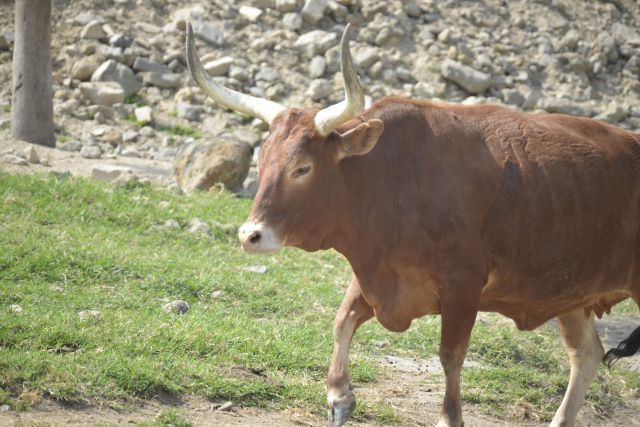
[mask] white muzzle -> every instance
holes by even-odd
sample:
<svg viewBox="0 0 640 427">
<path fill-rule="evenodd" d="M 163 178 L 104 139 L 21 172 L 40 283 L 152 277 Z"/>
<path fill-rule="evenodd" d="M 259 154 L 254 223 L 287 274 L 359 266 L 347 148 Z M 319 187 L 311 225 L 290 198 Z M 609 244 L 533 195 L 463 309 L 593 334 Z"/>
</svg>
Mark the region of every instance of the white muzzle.
<svg viewBox="0 0 640 427">
<path fill-rule="evenodd" d="M 281 240 L 272 228 L 263 224 L 245 223 L 239 228 L 238 236 L 243 249 L 247 252 L 252 253 L 269 253 L 277 251 L 282 248 L 283 244 Z"/>
</svg>

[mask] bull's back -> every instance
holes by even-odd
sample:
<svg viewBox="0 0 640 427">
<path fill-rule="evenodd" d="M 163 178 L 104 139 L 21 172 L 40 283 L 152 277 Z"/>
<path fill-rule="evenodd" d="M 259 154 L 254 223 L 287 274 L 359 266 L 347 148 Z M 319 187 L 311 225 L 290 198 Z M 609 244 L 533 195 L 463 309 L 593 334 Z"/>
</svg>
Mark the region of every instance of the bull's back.
<svg viewBox="0 0 640 427">
<path fill-rule="evenodd" d="M 519 302 L 529 307 L 538 307 L 548 315 L 554 315 L 594 296 L 633 289 L 640 294 L 637 257 L 640 252 L 638 233 L 640 221 L 640 145 L 633 134 L 606 124 L 591 120 L 558 115 L 521 115 L 515 113 L 496 119 L 484 136 L 495 158 L 503 166 L 503 173 L 487 223 L 487 238 L 491 248 L 492 274 L 484 296 L 489 305 L 503 301 Z"/>
</svg>

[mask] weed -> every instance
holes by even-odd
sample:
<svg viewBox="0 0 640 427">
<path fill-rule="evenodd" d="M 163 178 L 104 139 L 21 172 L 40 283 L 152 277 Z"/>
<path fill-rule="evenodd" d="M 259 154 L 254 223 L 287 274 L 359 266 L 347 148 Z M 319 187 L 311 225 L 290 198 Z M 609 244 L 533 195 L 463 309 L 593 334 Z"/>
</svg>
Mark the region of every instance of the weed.
<svg viewBox="0 0 640 427">
<path fill-rule="evenodd" d="M 144 106 L 148 105 L 147 101 L 143 98 L 136 94 L 132 94 L 127 97 L 124 102 L 126 104 L 132 104 L 138 107 Z"/>
<path fill-rule="evenodd" d="M 173 125 L 175 126 L 166 127 L 161 130 L 168 135 L 179 136 L 183 136 L 192 137 L 195 139 L 199 139 L 202 135 L 200 131 L 196 129 L 187 126 L 179 125 Z"/>
<path fill-rule="evenodd" d="M 147 122 L 139 120 L 138 120 L 134 114 L 129 114 L 126 118 L 127 121 L 135 125 L 136 127 L 141 128 L 148 124 L 147 123 Z"/>
</svg>

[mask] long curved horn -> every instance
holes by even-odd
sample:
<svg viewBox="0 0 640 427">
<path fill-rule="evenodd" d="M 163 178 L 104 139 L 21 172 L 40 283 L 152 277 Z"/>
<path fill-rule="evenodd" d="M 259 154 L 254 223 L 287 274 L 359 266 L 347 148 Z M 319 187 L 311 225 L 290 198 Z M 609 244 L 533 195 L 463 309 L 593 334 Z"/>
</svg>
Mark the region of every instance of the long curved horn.
<svg viewBox="0 0 640 427">
<path fill-rule="evenodd" d="M 186 43 L 188 67 L 194 80 L 205 93 L 219 104 L 230 109 L 257 117 L 271 124 L 276 115 L 286 108 L 277 103 L 268 100 L 247 95 L 224 87 L 211 78 L 203 67 L 196 50 L 192 27 L 190 22 L 187 22 L 187 38 Z"/>
<path fill-rule="evenodd" d="M 361 113 L 364 109 L 365 100 L 363 92 L 354 69 L 349 48 L 349 38 L 351 27 L 350 22 L 346 27 L 341 40 L 341 69 L 343 77 L 345 89 L 345 100 L 337 104 L 331 106 L 319 111 L 315 117 L 315 122 L 316 130 L 322 135 L 326 136 L 343 123 Z"/>
</svg>

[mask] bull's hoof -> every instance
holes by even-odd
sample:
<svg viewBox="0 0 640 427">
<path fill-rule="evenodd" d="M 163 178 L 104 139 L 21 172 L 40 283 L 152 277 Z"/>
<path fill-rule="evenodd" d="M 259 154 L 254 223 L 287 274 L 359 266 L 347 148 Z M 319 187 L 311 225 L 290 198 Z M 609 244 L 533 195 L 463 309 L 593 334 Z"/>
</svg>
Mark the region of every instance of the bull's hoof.
<svg viewBox="0 0 640 427">
<path fill-rule="evenodd" d="M 341 427 L 348 421 L 356 405 L 356 400 L 354 395 L 349 389 L 346 394 L 338 398 L 330 397 L 328 400 L 328 408 L 327 412 L 328 416 L 328 423 L 330 427 Z"/>
</svg>

